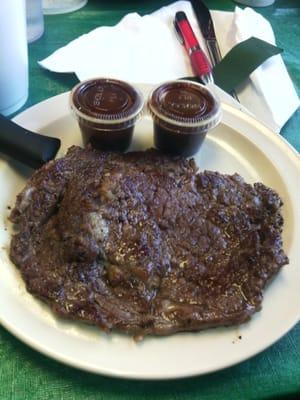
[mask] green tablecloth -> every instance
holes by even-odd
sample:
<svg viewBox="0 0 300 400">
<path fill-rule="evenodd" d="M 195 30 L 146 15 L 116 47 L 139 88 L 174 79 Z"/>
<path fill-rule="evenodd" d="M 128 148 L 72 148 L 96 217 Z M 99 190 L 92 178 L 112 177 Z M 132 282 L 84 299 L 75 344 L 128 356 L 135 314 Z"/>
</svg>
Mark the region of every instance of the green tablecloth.
<svg viewBox="0 0 300 400">
<path fill-rule="evenodd" d="M 264 399 L 275 398 L 288 395 L 300 399 L 300 323 L 293 330 L 269 349 L 249 360 L 231 368 L 205 376 L 167 382 L 140 382 L 108 378 L 85 373 L 60 364 L 25 346 L 0 326 L 0 400 L 31 400 L 40 399 L 44 400 L 111 399 L 152 399 L 156 397 L 162 399 Z M 30 87 L 29 98 L 24 109 L 45 99 L 70 89 L 76 82 L 75 76 L 55 74 L 41 69 L 36 61 L 42 59 L 58 48 L 80 35 L 100 25 L 114 25 L 124 15 L 133 10 L 145 14 L 171 2 L 162 0 L 132 1 L 89 0 L 88 5 L 79 11 L 70 14 L 45 17 L 45 34 L 41 39 L 29 46 L 30 70 Z M 276 0 L 275 5 L 259 10 L 271 23 L 275 32 L 278 45 L 285 49 L 283 56 L 292 79 L 300 95 L 300 0 Z M 299 109 L 282 130 L 282 135 L 300 151 L 300 113 Z M 208 0 L 207 3 L 211 8 L 227 10 L 233 10 L 235 4 L 229 0 Z"/>
</svg>

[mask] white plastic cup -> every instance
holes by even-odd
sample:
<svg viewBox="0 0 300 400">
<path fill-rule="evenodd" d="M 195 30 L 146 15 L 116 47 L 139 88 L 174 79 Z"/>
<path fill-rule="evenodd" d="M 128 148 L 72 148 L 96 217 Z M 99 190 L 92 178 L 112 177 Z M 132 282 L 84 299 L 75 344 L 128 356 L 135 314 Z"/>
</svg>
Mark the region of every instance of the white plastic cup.
<svg viewBox="0 0 300 400">
<path fill-rule="evenodd" d="M 274 4 L 275 0 L 235 0 L 235 2 L 239 3 L 252 7 L 263 7 L 268 6 Z"/>
<path fill-rule="evenodd" d="M 27 39 L 28 43 L 33 42 L 41 37 L 44 31 L 44 19 L 42 5 L 42 0 L 26 0 L 26 6 L 27 28 Z"/>
<path fill-rule="evenodd" d="M 25 0 L 0 1 L 0 113 L 7 116 L 18 110 L 26 101 L 28 96 L 28 58 L 27 45 L 26 22 Z"/>
<path fill-rule="evenodd" d="M 88 0 L 43 0 L 43 10 L 44 14 L 61 14 L 75 11 L 81 8 L 86 5 L 87 1 Z"/>
</svg>

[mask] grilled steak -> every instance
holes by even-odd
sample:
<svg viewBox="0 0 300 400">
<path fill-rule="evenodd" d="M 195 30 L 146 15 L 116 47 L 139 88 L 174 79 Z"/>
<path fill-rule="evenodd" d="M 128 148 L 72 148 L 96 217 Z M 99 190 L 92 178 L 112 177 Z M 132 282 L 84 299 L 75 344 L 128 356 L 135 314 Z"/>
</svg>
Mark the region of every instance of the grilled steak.
<svg viewBox="0 0 300 400">
<path fill-rule="evenodd" d="M 114 329 L 136 335 L 165 335 L 180 331 L 198 330 L 203 328 L 242 323 L 261 308 L 263 290 L 267 283 L 288 260 L 282 249 L 281 235 L 283 219 L 280 213 L 281 200 L 275 192 L 260 183 L 249 185 L 237 174 L 231 176 L 209 171 L 198 173 L 194 161 L 166 156 L 154 150 L 121 154 L 105 153 L 87 148 L 72 147 L 64 158 L 50 162 L 34 173 L 19 196 L 9 219 L 17 225 L 18 233 L 12 238 L 10 256 L 12 260 L 20 269 L 28 291 L 48 303 L 54 312 L 63 317 L 92 323 L 107 331 Z"/>
</svg>

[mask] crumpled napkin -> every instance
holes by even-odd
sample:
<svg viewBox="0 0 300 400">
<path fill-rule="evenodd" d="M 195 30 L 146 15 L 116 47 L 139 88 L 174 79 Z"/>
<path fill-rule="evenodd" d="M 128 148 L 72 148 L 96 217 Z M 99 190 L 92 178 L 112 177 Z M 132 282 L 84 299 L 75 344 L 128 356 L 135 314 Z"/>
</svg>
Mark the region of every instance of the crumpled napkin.
<svg viewBox="0 0 300 400">
<path fill-rule="evenodd" d="M 173 19 L 177 11 L 185 11 L 202 48 L 207 53 L 204 41 L 191 5 L 189 1 L 178 1 L 143 17 L 136 13 L 127 14 L 115 27 L 100 27 L 70 42 L 39 63 L 43 67 L 55 72 L 75 72 L 80 81 L 98 76 L 107 76 L 135 83 L 145 83 L 156 84 L 164 81 L 193 75 L 189 59 L 176 37 L 173 26 Z M 268 60 L 255 70 L 241 87 L 237 89 L 238 97 L 242 105 L 248 109 L 259 120 L 278 133 L 281 128 L 299 106 L 299 100 L 280 54 Z M 275 45 L 275 39 L 271 25 L 261 16 L 250 8 L 242 9 L 236 7 L 235 12 L 212 11 L 212 16 L 222 57 L 236 44 L 254 35 Z M 236 102 L 223 92 L 218 90 L 221 100 L 233 103 Z"/>
</svg>

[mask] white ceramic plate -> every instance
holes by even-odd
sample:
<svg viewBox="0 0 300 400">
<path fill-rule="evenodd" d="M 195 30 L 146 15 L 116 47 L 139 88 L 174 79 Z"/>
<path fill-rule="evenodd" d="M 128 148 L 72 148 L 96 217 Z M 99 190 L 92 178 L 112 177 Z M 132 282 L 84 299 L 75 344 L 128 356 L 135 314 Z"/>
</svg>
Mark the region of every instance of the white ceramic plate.
<svg viewBox="0 0 300 400">
<path fill-rule="evenodd" d="M 13 206 L 16 194 L 21 190 L 30 171 L 19 164 L 0 160 L 0 180 L 1 184 L 0 203 L 0 321 L 10 332 L 35 349 L 62 362 L 85 370 L 112 376 L 142 379 L 164 379 L 191 376 L 215 371 L 242 361 L 265 349 L 281 337 L 300 319 L 300 249 L 299 245 L 300 233 L 300 161 L 298 155 L 280 136 L 273 133 L 250 117 L 231 107 L 224 105 L 223 123 L 208 136 L 201 150 L 196 156 L 196 160 L 201 169 L 209 169 L 227 173 L 238 172 L 249 182 L 261 181 L 278 191 L 284 202 L 283 212 L 285 220 L 283 237 L 285 248 L 291 263 L 282 270 L 266 291 L 262 311 L 256 314 L 250 322 L 239 327 L 211 329 L 197 333 L 184 333 L 162 338 L 150 337 L 138 344 L 125 335 L 113 334 L 108 336 L 97 329 L 73 322 L 67 322 L 55 317 L 48 307 L 27 293 L 18 271 L 9 259 L 10 226 L 7 220 L 8 205 Z M 72 144 L 81 144 L 79 129 L 69 110 L 68 103 L 68 94 L 62 94 L 41 103 L 25 111 L 16 118 L 17 122 L 29 129 L 62 138 L 61 155 Z M 133 148 L 143 149 L 152 146 L 152 121 L 145 116 L 136 127 Z"/>
</svg>

